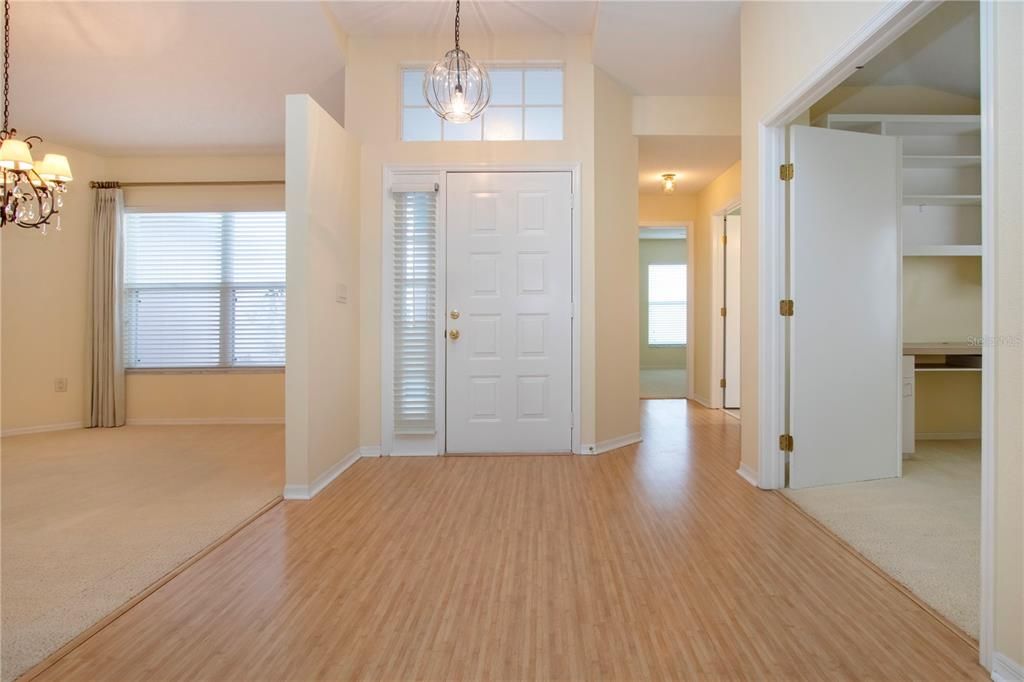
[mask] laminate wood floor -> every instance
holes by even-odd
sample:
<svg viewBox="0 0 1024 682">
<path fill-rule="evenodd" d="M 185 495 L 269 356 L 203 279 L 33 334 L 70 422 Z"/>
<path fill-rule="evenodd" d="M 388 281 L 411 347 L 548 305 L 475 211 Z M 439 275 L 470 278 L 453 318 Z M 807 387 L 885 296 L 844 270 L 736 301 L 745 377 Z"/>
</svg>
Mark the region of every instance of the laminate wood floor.
<svg viewBox="0 0 1024 682">
<path fill-rule="evenodd" d="M 987 678 L 975 662 L 978 653 L 779 496 L 754 489 L 737 475 L 739 422 L 685 401 L 651 401 L 644 404 L 644 443 L 594 457 L 527 456 L 363 459 L 312 501 L 281 503 L 47 670 L 43 680 L 200 680 L 683 679 L 688 680 L 777 679 L 942 680 Z"/>
</svg>

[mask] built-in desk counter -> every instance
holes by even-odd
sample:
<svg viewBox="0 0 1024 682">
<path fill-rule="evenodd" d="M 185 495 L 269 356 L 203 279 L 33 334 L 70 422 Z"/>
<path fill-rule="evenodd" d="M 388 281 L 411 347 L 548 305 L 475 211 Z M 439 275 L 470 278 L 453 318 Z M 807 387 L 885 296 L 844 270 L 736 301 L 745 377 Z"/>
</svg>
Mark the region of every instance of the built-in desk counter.
<svg viewBox="0 0 1024 682">
<path fill-rule="evenodd" d="M 911 454 L 915 451 L 916 427 L 915 404 L 917 372 L 981 372 L 981 348 L 977 345 L 958 342 L 932 342 L 926 343 L 916 342 L 903 344 L 902 381 L 902 444 L 904 455 Z"/>
</svg>

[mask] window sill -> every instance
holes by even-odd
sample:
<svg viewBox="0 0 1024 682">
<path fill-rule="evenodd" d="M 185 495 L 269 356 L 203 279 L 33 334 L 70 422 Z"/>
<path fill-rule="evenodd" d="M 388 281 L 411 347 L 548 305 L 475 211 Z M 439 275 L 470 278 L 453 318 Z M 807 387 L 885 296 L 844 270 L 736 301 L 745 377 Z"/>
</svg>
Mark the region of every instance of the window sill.
<svg viewBox="0 0 1024 682">
<path fill-rule="evenodd" d="M 648 344 L 647 347 L 650 348 L 658 348 L 673 349 L 686 348 L 687 344 Z"/>
<path fill-rule="evenodd" d="M 285 367 L 257 367 L 220 367 L 198 368 L 126 368 L 125 372 L 130 375 L 137 374 L 175 375 L 186 374 L 279 374 L 285 373 Z"/>
</svg>

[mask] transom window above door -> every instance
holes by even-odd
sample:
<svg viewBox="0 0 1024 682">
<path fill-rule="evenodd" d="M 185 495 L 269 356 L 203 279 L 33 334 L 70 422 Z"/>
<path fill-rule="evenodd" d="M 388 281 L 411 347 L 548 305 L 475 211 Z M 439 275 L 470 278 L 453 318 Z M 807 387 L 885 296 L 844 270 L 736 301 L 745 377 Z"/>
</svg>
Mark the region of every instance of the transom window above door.
<svg viewBox="0 0 1024 682">
<path fill-rule="evenodd" d="M 563 139 L 563 69 L 559 66 L 547 67 L 492 67 L 488 69 L 492 85 L 492 94 L 489 106 L 479 118 L 460 124 L 442 120 L 429 108 L 423 93 L 424 68 L 407 68 L 402 70 L 402 141 L 534 141 Z"/>
</svg>

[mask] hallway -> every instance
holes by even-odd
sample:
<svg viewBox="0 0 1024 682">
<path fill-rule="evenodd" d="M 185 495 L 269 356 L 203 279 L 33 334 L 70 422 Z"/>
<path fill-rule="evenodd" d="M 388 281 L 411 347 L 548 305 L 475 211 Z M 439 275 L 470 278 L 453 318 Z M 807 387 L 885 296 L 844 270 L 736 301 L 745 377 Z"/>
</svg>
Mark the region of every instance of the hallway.
<svg viewBox="0 0 1024 682">
<path fill-rule="evenodd" d="M 775 494 L 754 489 L 736 474 L 740 422 L 689 401 L 644 401 L 644 442 L 599 456 L 385 458 L 360 460 L 311 502 L 282 502 L 50 668 L 39 679 L 275 679 L 896 679 L 986 679 L 973 649 Z"/>
</svg>

